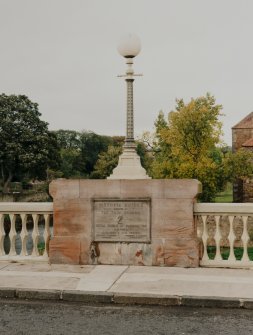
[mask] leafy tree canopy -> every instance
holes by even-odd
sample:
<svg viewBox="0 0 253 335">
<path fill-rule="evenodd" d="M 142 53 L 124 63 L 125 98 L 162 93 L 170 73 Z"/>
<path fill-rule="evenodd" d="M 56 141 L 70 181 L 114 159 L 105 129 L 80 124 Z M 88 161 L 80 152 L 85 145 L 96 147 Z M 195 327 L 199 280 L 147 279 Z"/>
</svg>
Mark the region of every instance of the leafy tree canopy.
<svg viewBox="0 0 253 335">
<path fill-rule="evenodd" d="M 93 132 L 88 131 L 84 131 L 80 132 L 69 130 L 59 130 L 54 132 L 56 136 L 60 150 L 61 161 L 60 170 L 64 178 L 76 178 L 78 177 L 87 178 L 91 177 L 96 163 L 99 158 L 100 153 L 107 151 L 109 145 L 117 144 L 122 142 L 122 137 L 111 137 L 107 136 L 99 135 Z"/>
<path fill-rule="evenodd" d="M 4 191 L 6 191 L 10 182 L 15 179 L 19 181 L 25 176 L 32 178 L 45 178 L 47 166 L 56 167 L 58 154 L 56 148 L 57 144 L 55 136 L 48 131 L 48 124 L 40 119 L 41 115 L 38 110 L 38 104 L 31 101 L 25 95 L 10 95 L 0 94 L 0 157 L 1 177 L 4 187 Z"/>
<path fill-rule="evenodd" d="M 103 152 L 98 155 L 98 159 L 94 167 L 94 170 L 91 175 L 91 178 L 96 179 L 103 179 L 107 178 L 111 174 L 113 170 L 117 165 L 119 157 L 119 156 L 122 152 L 122 146 L 114 146 L 110 145 L 107 150 L 107 151 Z"/>
<path fill-rule="evenodd" d="M 203 191 L 200 197 L 201 201 L 212 201 L 217 192 L 221 191 L 227 181 L 231 181 L 235 176 L 248 175 L 252 170 L 251 152 L 246 151 L 236 154 L 228 153 L 229 157 L 225 158 L 228 150 L 225 151 L 217 145 L 221 145 L 222 124 L 220 121 L 222 106 L 215 103 L 215 98 L 208 93 L 206 96 L 193 99 L 187 104 L 181 99 L 176 101 L 176 109 L 168 114 L 168 122 L 161 111 L 155 123 L 156 129 L 156 137 L 154 145 L 154 159 L 151 170 L 153 178 L 194 178 L 200 180 L 203 186 Z"/>
</svg>

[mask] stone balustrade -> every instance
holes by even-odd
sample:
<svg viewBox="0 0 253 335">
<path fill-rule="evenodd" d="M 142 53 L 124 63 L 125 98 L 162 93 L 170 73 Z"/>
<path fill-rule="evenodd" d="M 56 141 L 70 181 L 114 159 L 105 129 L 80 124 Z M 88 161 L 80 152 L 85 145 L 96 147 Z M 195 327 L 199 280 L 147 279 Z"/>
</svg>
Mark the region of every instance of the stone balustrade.
<svg viewBox="0 0 253 335">
<path fill-rule="evenodd" d="M 249 203 L 233 203 L 229 204 L 225 203 L 214 204 L 210 203 L 196 203 L 194 206 L 194 213 L 198 236 L 201 242 L 200 263 L 201 266 L 210 267 L 219 267 L 246 268 L 253 267 L 253 204 Z"/>
<path fill-rule="evenodd" d="M 200 266 L 211 267 L 219 267 L 246 268 L 253 267 L 253 204 L 248 203 L 242 204 L 228 204 L 196 203 L 194 206 L 194 214 L 198 237 L 200 241 L 201 250 L 200 255 Z M 25 261 L 48 261 L 49 240 L 53 233 L 52 227 L 53 217 L 53 203 L 0 203 L 0 204 L 0 260 Z"/>
<path fill-rule="evenodd" d="M 0 203 L 0 260 L 17 261 L 30 261 L 34 260 L 39 261 L 48 261 L 49 257 L 48 253 L 50 236 L 52 235 L 52 225 L 53 203 L 4 203 Z"/>
</svg>

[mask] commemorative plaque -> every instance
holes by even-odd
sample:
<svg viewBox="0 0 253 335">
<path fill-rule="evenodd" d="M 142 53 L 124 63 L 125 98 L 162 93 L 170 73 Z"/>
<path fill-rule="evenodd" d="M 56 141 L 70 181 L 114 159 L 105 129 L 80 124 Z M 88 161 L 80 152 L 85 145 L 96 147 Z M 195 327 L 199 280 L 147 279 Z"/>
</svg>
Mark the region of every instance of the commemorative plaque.
<svg viewBox="0 0 253 335">
<path fill-rule="evenodd" d="M 150 242 L 150 199 L 109 199 L 95 199 L 93 202 L 93 235 L 94 241 L 101 242 Z"/>
</svg>

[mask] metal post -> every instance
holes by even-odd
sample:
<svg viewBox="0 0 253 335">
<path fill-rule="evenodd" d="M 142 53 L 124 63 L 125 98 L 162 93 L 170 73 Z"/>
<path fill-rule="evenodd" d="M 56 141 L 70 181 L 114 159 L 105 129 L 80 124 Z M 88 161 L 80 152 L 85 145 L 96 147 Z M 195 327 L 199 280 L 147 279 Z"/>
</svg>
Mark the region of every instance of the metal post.
<svg viewBox="0 0 253 335">
<path fill-rule="evenodd" d="M 139 53 L 140 49 L 140 44 L 139 39 L 134 36 L 130 35 L 127 37 L 127 48 L 124 44 L 119 47 L 119 51 L 122 56 L 125 57 L 127 66 L 126 72 L 124 75 L 120 75 L 117 77 L 124 77 L 126 82 L 127 91 L 126 122 L 126 133 L 125 142 L 123 148 L 123 153 L 120 155 L 119 160 L 117 167 L 113 171 L 113 173 L 107 179 L 150 179 L 145 170 L 141 165 L 140 158 L 136 152 L 136 147 L 134 139 L 134 119 L 133 96 L 133 84 L 135 76 L 143 76 L 140 74 L 135 74 L 132 67 L 133 63 L 133 58 Z M 129 39 L 133 41 L 133 48 L 128 45 Z"/>
<path fill-rule="evenodd" d="M 126 130 L 125 147 L 135 147 L 134 136 L 134 121 L 133 102 L 133 85 L 134 79 L 126 79 L 127 89 L 127 112 L 126 119 L 127 117 L 126 124 Z"/>
</svg>

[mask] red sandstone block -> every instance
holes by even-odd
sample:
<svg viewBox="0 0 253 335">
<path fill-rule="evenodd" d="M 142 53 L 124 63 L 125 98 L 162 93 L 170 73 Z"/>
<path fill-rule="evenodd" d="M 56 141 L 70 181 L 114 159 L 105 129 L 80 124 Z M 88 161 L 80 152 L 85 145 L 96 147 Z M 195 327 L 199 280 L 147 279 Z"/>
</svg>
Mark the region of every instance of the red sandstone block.
<svg viewBox="0 0 253 335">
<path fill-rule="evenodd" d="M 197 267 L 199 264 L 199 244 L 197 240 L 193 239 L 188 239 L 175 238 L 171 239 L 153 239 L 152 243 L 153 265 L 159 265 L 187 267 Z"/>
<path fill-rule="evenodd" d="M 80 264 L 92 264 L 91 253 L 91 241 L 90 237 L 85 237 L 85 236 L 81 238 L 80 245 L 80 260 L 79 258 Z"/>
<path fill-rule="evenodd" d="M 193 219 L 188 220 L 172 219 L 168 219 L 164 220 L 159 220 L 161 221 L 156 220 L 152 226 L 151 234 L 152 238 L 171 238 L 178 237 L 182 238 L 191 237 L 195 237 L 196 233 L 194 229 L 194 223 Z"/>
<path fill-rule="evenodd" d="M 96 261 L 106 264 L 164 265 L 171 266 L 196 266 L 198 259 L 198 244 L 196 240 L 193 219 L 193 205 L 194 199 L 184 198 L 183 194 L 197 192 L 198 181 L 180 180 L 117 180 L 113 181 L 103 180 L 89 180 L 75 181 L 57 180 L 51 186 L 52 193 L 55 197 L 54 202 L 54 238 L 50 243 L 50 262 L 55 263 L 78 264 L 92 264 L 91 256 L 92 228 L 92 202 L 94 198 L 116 198 L 120 199 L 139 198 L 151 198 L 151 210 L 152 214 L 151 223 L 152 230 L 151 235 L 152 243 L 96 243 L 97 257 Z M 71 191 L 67 194 L 68 184 Z M 189 188 L 189 192 L 183 188 Z"/>
<path fill-rule="evenodd" d="M 156 222 L 163 221 L 163 222 L 167 219 L 176 219 L 183 220 L 191 218 L 193 218 L 193 203 L 191 199 L 153 199 L 152 204 L 152 220 L 153 224 L 156 224 Z"/>
<path fill-rule="evenodd" d="M 89 200 L 96 198 L 118 198 L 120 193 L 120 180 L 91 180 L 85 179 L 87 180 L 80 180 L 80 199 L 91 199 Z"/>
<path fill-rule="evenodd" d="M 56 264 L 80 264 L 80 238 L 75 237 L 71 236 L 65 237 L 61 236 L 57 236 L 52 239 L 49 244 L 49 258 L 51 263 Z"/>
<path fill-rule="evenodd" d="M 79 180 L 67 179 L 61 179 L 61 178 L 52 181 L 49 186 L 49 191 L 50 195 L 54 198 L 54 201 L 59 198 L 64 199 L 70 199 L 79 198 Z"/>
</svg>

